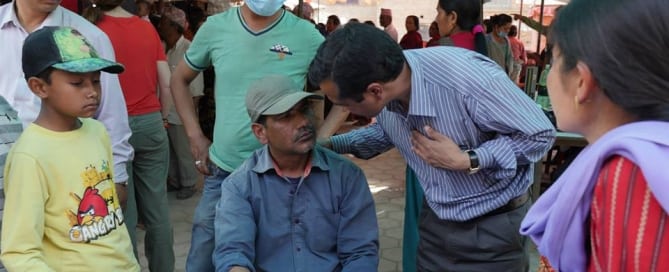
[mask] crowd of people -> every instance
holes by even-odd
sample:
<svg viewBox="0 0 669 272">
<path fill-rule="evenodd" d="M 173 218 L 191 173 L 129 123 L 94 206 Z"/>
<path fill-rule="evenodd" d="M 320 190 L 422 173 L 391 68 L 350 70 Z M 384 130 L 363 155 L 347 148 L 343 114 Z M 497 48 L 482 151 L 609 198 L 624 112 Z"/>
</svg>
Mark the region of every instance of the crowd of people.
<svg viewBox="0 0 669 272">
<path fill-rule="evenodd" d="M 68 1 L 15 0 L 0 6 L 0 62 L 4 64 L 0 78 L 0 146 L 5 197 L 0 250 L 0 260 L 8 271 L 139 271 L 136 228 L 146 229 L 144 249 L 150 271 L 175 271 L 174 241 L 167 202 L 167 190 L 174 189 L 179 200 L 197 194 L 197 182 L 203 178 L 202 192 L 195 211 L 185 271 L 376 271 L 379 264 L 379 231 L 374 202 L 364 172 L 341 153 L 368 160 L 395 147 L 407 163 L 402 271 L 528 271 L 530 240 L 537 245 L 543 271 L 669 271 L 669 190 L 664 162 L 669 159 L 669 57 L 669 2 L 662 0 L 574 0 L 559 10 L 552 25 L 544 26 L 519 15 L 497 14 L 483 24 L 480 1 L 437 0 L 437 13 L 425 41 L 419 32 L 419 16 L 405 17 L 406 35 L 399 37 L 389 8 L 379 10 L 379 24 L 352 19 L 344 24 L 334 14 L 322 25 L 312 20 L 313 9 L 307 4 L 288 9 L 282 0 L 249 0 L 232 7 L 230 1 L 156 2 L 120 0 Z M 518 87 L 522 66 L 529 60 L 512 20 L 517 18 L 548 37 L 544 88 L 558 122 L 551 123 L 542 107 Z M 554 145 L 558 130 L 582 134 L 589 144 L 544 194 L 533 204 L 534 167 Z M 342 123 L 355 118 L 362 128 L 338 134 Z"/>
</svg>

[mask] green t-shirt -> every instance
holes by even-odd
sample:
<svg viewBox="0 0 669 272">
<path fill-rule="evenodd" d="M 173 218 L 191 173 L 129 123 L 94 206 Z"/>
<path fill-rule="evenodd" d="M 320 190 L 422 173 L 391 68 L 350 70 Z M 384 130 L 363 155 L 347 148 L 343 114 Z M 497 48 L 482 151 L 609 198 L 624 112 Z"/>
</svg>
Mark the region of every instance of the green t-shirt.
<svg viewBox="0 0 669 272">
<path fill-rule="evenodd" d="M 240 8 L 233 8 L 225 12 L 209 17 L 199 30 L 185 56 L 186 63 L 193 69 L 201 71 L 213 64 L 216 76 L 215 85 L 216 120 L 214 128 L 213 143 L 209 151 L 211 160 L 224 170 L 231 171 L 238 167 L 253 151 L 261 146 L 252 133 L 245 105 L 245 98 L 249 84 L 267 75 L 280 74 L 288 76 L 301 86 L 305 84 L 308 67 L 318 48 L 324 39 L 313 24 L 284 11 L 279 19 L 262 31 L 254 32 L 248 28 L 242 18 Z"/>
</svg>

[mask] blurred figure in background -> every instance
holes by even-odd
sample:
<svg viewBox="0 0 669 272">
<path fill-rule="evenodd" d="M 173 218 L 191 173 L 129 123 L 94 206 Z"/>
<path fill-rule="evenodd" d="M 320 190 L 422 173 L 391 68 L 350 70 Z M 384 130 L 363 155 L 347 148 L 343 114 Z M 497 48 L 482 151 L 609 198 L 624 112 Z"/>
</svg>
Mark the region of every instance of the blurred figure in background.
<svg viewBox="0 0 669 272">
<path fill-rule="evenodd" d="M 172 106 L 169 111 L 167 118 L 168 125 L 167 129 L 170 145 L 170 165 L 168 174 L 168 178 L 178 190 L 176 194 L 176 199 L 186 199 L 191 197 L 196 191 L 195 186 L 200 176 L 193 162 L 194 160 L 190 151 L 190 147 L 184 127 L 178 115 L 174 106 Z M 166 55 L 170 71 L 174 70 L 190 46 L 190 42 L 183 36 L 184 30 L 188 28 L 185 12 L 175 7 L 167 7 L 161 18 L 158 30 L 161 37 L 166 45 Z M 203 76 L 201 72 L 190 84 L 189 89 L 192 97 L 193 105 L 198 105 L 199 99 L 203 95 L 204 87 Z"/>
<path fill-rule="evenodd" d="M 336 15 L 332 15 L 328 16 L 325 27 L 325 29 L 328 35 L 339 28 L 340 28 L 341 24 L 340 18 Z"/>
<path fill-rule="evenodd" d="M 431 23 L 429 30 L 430 40 L 427 42 L 426 47 L 436 46 L 440 45 L 439 42 L 441 36 L 439 32 L 438 23 L 435 21 Z"/>
<path fill-rule="evenodd" d="M 497 63 L 498 63 L 503 70 L 509 75 L 510 75 L 513 65 L 513 56 L 510 43 L 508 37 L 508 33 L 512 25 L 512 20 L 511 16 L 504 14 L 499 14 L 492 17 L 491 20 L 492 30 L 490 34 L 486 35 L 486 40 L 488 48 L 488 56 Z"/>
<path fill-rule="evenodd" d="M 411 15 L 406 17 L 405 23 L 405 27 L 407 32 L 402 38 L 400 42 L 400 46 L 404 49 L 412 49 L 423 48 L 423 42 L 421 34 L 418 32 L 419 28 L 419 19 L 416 15 Z"/>
<path fill-rule="evenodd" d="M 392 10 L 390 9 L 385 8 L 381 8 L 381 11 L 379 19 L 380 24 L 383 28 L 384 32 L 386 32 L 391 38 L 397 42 L 398 40 L 398 33 L 396 29 L 392 23 Z"/>
<path fill-rule="evenodd" d="M 510 43 L 513 56 L 513 64 L 510 76 L 512 80 L 518 84 L 519 83 L 519 79 L 523 66 L 527 61 L 527 56 L 524 45 L 517 37 L 518 33 L 516 25 L 512 25 L 510 29 L 508 34 L 508 38 Z"/>
</svg>

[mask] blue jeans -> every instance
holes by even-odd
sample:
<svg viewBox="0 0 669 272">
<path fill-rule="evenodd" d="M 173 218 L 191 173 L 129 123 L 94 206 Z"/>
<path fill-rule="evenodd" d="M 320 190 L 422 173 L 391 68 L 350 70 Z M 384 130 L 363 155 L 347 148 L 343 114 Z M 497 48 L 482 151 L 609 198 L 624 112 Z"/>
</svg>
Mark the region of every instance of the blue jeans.
<svg viewBox="0 0 669 272">
<path fill-rule="evenodd" d="M 213 262 L 213 253 L 215 245 L 214 230 L 214 222 L 217 204 L 220 199 L 221 193 L 221 183 L 230 173 L 210 163 L 209 166 L 210 175 L 205 178 L 202 196 L 194 212 L 191 242 L 191 245 L 187 259 L 186 266 L 186 271 L 191 272 L 204 272 L 215 271 L 215 266 Z"/>
</svg>

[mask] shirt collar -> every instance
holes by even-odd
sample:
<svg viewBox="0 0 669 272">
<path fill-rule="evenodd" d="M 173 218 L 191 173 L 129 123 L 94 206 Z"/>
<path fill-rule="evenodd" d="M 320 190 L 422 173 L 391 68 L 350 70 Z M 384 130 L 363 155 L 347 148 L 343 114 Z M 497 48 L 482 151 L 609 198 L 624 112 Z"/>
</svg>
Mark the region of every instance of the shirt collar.
<svg viewBox="0 0 669 272">
<path fill-rule="evenodd" d="M 0 23 L 0 28 L 5 28 L 10 22 L 16 27 L 22 28 L 17 15 L 15 11 L 15 1 L 7 4 L 2 7 L 0 17 L 2 21 Z M 48 15 L 39 27 L 34 30 L 40 29 L 45 26 L 60 26 L 63 16 L 63 7 L 59 6 Z"/>
<path fill-rule="evenodd" d="M 423 116 L 436 117 L 436 110 L 427 92 L 427 88 L 425 86 L 422 69 L 412 52 L 408 51 L 403 51 L 406 61 L 411 70 L 411 96 L 409 104 L 408 115 Z M 400 112 L 402 109 L 398 102 L 395 101 L 388 104 L 388 110 L 396 112 Z"/>
<path fill-rule="evenodd" d="M 257 162 L 252 170 L 257 173 L 264 173 L 272 169 L 274 169 L 280 176 L 281 170 L 277 168 L 269 152 L 268 145 L 264 145 L 257 154 Z M 316 144 L 311 152 L 311 158 L 309 162 L 305 168 L 305 177 L 309 175 L 311 171 L 314 167 L 318 168 L 324 171 L 328 171 L 329 169 L 321 151 L 319 150 L 323 148 Z"/>
<path fill-rule="evenodd" d="M 11 1 L 13 2 L 11 2 L 0 7 L 0 17 L 2 21 L 0 23 L 0 28 L 4 28 L 6 26 L 10 23 L 12 23 L 16 26 L 20 26 L 17 16 L 16 17 L 14 6 L 15 6 L 15 2 Z"/>
</svg>

